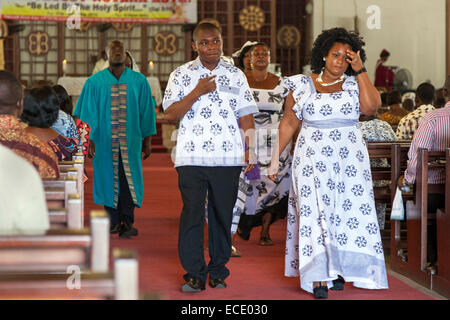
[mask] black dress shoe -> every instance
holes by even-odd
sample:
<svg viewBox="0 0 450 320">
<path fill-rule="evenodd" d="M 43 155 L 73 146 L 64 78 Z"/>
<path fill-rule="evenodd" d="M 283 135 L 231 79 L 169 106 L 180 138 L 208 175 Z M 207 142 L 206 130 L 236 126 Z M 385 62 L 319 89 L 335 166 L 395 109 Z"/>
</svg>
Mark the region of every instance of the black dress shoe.
<svg viewBox="0 0 450 320">
<path fill-rule="evenodd" d="M 318 286 L 314 288 L 313 289 L 314 297 L 317 299 L 327 299 L 328 297 L 328 287 L 326 286 Z"/>
<path fill-rule="evenodd" d="M 131 224 L 124 223 L 122 228 L 119 233 L 119 237 L 122 238 L 129 238 L 132 236 L 137 236 L 138 234 L 138 230 Z"/>
<path fill-rule="evenodd" d="M 190 277 L 181 287 L 181 291 L 184 292 L 199 292 L 203 290 L 205 290 L 205 286 L 203 282 L 199 279 L 198 278 Z"/>
<path fill-rule="evenodd" d="M 118 223 L 120 224 L 112 225 L 110 228 L 110 234 L 115 234 L 120 232 L 122 227 L 122 224 Z"/>
<path fill-rule="evenodd" d="M 339 278 L 335 280 L 333 280 L 333 287 L 330 288 L 330 290 L 344 290 L 344 286 L 345 282 L 343 279 Z"/>
<path fill-rule="evenodd" d="M 224 280 L 220 278 L 214 279 L 210 278 L 209 283 L 209 284 L 212 288 L 223 289 L 221 288 L 226 288 L 227 286 Z"/>
</svg>

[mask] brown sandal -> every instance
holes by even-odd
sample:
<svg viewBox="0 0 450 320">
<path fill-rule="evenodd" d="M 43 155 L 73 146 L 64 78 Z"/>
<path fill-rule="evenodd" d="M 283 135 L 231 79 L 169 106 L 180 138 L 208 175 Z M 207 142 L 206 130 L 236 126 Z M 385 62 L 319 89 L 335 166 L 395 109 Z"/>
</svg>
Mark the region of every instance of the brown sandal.
<svg viewBox="0 0 450 320">
<path fill-rule="evenodd" d="M 274 244 L 272 240 L 271 241 L 270 237 L 261 237 L 259 243 L 259 245 L 264 246 L 273 246 Z"/>
</svg>

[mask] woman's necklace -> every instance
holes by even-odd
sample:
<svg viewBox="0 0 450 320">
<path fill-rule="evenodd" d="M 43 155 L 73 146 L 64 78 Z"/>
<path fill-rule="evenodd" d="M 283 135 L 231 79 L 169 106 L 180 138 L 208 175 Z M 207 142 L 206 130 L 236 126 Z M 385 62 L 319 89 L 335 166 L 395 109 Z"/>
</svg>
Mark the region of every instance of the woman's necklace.
<svg viewBox="0 0 450 320">
<path fill-rule="evenodd" d="M 261 82 L 266 80 L 268 76 L 268 72 L 267 72 L 264 77 L 264 78 L 260 80 L 256 79 L 256 78 L 254 75 L 253 77 L 256 82 Z"/>
<path fill-rule="evenodd" d="M 346 75 L 344 74 L 342 74 L 340 78 L 334 81 L 329 83 L 325 83 L 322 79 L 323 74 L 323 70 L 322 70 L 319 75 L 316 79 L 317 82 L 322 86 L 327 87 L 325 86 L 330 86 L 338 83 L 342 81 L 346 78 Z"/>
</svg>

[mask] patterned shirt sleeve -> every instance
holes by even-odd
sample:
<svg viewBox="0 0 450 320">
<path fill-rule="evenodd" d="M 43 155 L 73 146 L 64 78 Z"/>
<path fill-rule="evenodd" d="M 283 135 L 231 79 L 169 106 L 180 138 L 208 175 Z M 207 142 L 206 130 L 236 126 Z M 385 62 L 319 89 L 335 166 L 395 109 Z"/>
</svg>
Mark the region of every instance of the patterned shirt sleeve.
<svg viewBox="0 0 450 320">
<path fill-rule="evenodd" d="M 423 148 L 429 150 L 431 150 L 435 141 L 435 127 L 434 123 L 426 118 L 424 118 L 421 122 L 412 140 L 410 148 L 408 152 L 408 159 L 407 168 L 404 175 L 406 181 L 411 184 L 415 182 L 416 176 L 416 171 L 418 151 L 419 148 Z"/>
<path fill-rule="evenodd" d="M 238 82 L 242 83 L 239 94 L 237 98 L 236 113 L 238 118 L 251 114 L 254 114 L 258 112 L 258 108 L 251 91 L 246 78 L 240 70 L 239 75 L 239 80 Z"/>
<path fill-rule="evenodd" d="M 170 75 L 165 91 L 163 101 L 163 109 L 165 110 L 172 105 L 172 104 L 181 100 L 184 98 L 184 92 L 183 88 L 181 84 L 181 75 L 182 77 L 181 66 L 173 71 Z"/>
</svg>

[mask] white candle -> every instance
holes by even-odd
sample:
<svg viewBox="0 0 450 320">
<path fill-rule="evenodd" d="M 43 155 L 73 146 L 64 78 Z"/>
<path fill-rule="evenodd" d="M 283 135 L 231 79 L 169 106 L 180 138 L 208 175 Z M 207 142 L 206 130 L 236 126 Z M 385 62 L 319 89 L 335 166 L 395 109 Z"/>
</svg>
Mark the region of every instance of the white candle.
<svg viewBox="0 0 450 320">
<path fill-rule="evenodd" d="M 65 58 L 62 63 L 63 74 L 66 74 L 67 70 L 67 61 Z"/>
<path fill-rule="evenodd" d="M 151 71 L 154 70 L 154 63 L 155 62 L 151 61 L 149 63 L 149 68 Z"/>
</svg>

